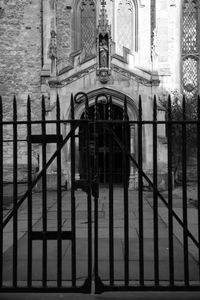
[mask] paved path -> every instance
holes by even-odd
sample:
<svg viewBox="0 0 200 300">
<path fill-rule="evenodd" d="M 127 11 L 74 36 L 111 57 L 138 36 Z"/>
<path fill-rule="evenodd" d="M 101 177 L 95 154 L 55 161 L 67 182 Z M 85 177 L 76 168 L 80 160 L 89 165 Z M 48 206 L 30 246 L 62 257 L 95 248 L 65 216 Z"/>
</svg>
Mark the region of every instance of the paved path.
<svg viewBox="0 0 200 300">
<path fill-rule="evenodd" d="M 147 300 L 200 300 L 200 292 L 138 292 L 127 292 L 125 293 L 108 293 L 100 295 L 95 295 L 73 294 L 69 294 L 55 293 L 48 294 L 50 293 L 44 294 L 45 293 L 33 294 L 22 293 L 16 294 L 0 294 L 0 300 L 142 300 L 140 299 Z"/>
<path fill-rule="evenodd" d="M 84 281 L 87 276 L 87 203 L 86 194 L 80 191 L 76 191 L 76 239 L 77 249 L 76 253 L 77 259 L 77 280 Z M 123 190 L 117 187 L 114 192 L 114 236 L 115 278 L 116 282 L 124 280 L 124 262 L 125 258 L 124 229 L 124 217 Z M 105 283 L 109 278 L 109 216 L 108 189 L 104 188 L 100 189 L 99 208 L 99 275 Z M 138 235 L 139 231 L 138 199 L 136 191 L 129 191 L 129 247 L 130 259 L 129 263 L 130 271 L 130 280 L 134 281 L 138 281 L 139 277 L 139 239 Z M 153 227 L 152 193 L 144 193 L 144 257 L 145 281 L 149 282 L 154 280 L 154 249 L 153 238 L 154 234 Z M 166 208 L 159 201 L 159 213 L 160 215 L 158 223 L 159 231 L 159 249 L 160 271 L 160 278 L 162 282 L 168 282 L 169 278 L 169 254 L 168 233 Z M 23 284 L 27 279 L 26 267 L 27 263 L 27 201 L 20 208 L 18 216 L 18 260 L 18 282 Z M 4 233 L 4 280 L 8 285 L 12 278 L 12 236 L 13 226 L 11 220 L 6 227 Z M 183 260 L 183 250 L 181 236 L 182 234 L 175 223 L 174 249 L 175 271 L 175 280 L 180 282 L 184 279 Z M 42 241 L 33 241 L 33 281 L 36 282 L 42 280 Z M 52 284 L 56 279 L 56 272 L 57 264 L 56 260 L 57 246 L 56 241 L 48 241 L 48 279 Z M 48 204 L 48 230 L 54 231 L 57 227 L 57 200 L 55 191 L 47 194 Z M 42 198 L 40 193 L 33 193 L 33 231 L 42 231 Z M 62 246 L 62 250 L 63 280 L 67 282 L 71 277 L 71 241 L 63 241 Z M 63 196 L 62 215 L 62 230 L 71 230 L 71 216 L 70 191 L 65 192 L 61 195 Z M 192 251 L 189 257 L 190 269 L 190 281 L 199 281 L 199 269 L 195 259 L 196 252 Z M 197 209 L 190 207 L 194 210 L 189 215 L 189 229 L 194 222 L 193 214 Z"/>
</svg>

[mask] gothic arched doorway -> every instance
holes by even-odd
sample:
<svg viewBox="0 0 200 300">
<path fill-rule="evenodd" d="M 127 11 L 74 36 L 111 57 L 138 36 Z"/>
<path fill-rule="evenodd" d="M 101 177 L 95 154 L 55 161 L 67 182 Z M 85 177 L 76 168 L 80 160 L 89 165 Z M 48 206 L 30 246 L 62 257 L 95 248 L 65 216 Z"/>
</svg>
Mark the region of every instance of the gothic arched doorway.
<svg viewBox="0 0 200 300">
<path fill-rule="evenodd" d="M 109 133 L 104 123 L 102 123 L 98 128 L 96 134 L 98 134 L 98 162 L 99 178 L 99 182 L 104 185 L 108 184 L 109 180 L 110 172 L 109 161 L 110 157 L 109 148 Z M 123 181 L 123 156 L 122 151 L 120 147 L 113 137 L 113 152 L 112 163 L 113 161 L 112 170 L 112 176 L 114 184 L 121 184 Z M 84 146 L 85 140 L 85 134 L 84 129 L 81 125 L 79 128 L 79 172 L 81 180 L 85 177 L 85 152 L 86 150 Z M 97 104 L 98 106 L 98 120 L 108 120 L 109 116 L 109 105 L 104 101 L 102 101 Z M 95 163 L 94 158 L 94 123 L 91 122 L 90 129 L 90 139 L 91 161 L 91 169 L 92 177 L 94 174 L 94 167 Z M 115 133 L 122 143 L 124 142 L 123 128 L 122 123 L 114 122 L 112 128 Z M 113 105 L 113 120 L 123 120 L 123 108 L 117 105 Z M 89 107 L 89 119 L 94 121 L 95 107 L 94 105 Z M 128 151 L 130 148 L 130 127 L 128 124 L 126 130 L 127 134 L 128 146 Z M 130 169 L 129 161 L 127 160 L 126 170 L 128 170 L 127 177 L 128 181 Z M 84 117 L 84 113 L 82 113 L 81 118 L 82 120 Z"/>
</svg>

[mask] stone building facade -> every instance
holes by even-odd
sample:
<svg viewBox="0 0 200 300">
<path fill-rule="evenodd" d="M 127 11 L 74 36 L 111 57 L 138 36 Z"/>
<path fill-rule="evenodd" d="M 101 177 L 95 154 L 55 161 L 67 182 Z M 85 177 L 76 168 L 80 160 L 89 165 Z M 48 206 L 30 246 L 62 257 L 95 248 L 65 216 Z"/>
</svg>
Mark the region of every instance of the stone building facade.
<svg viewBox="0 0 200 300">
<path fill-rule="evenodd" d="M 189 97 L 199 92 L 198 78 L 199 72 L 199 51 L 198 38 L 199 0 L 109 0 L 105 1 L 91 0 L 0 0 L 0 93 L 3 99 L 4 119 L 12 118 L 12 98 L 15 93 L 18 107 L 18 118 L 24 118 L 26 114 L 26 106 L 28 93 L 31 97 L 32 113 L 34 118 L 39 118 L 41 114 L 41 95 L 45 95 L 47 110 L 47 118 L 55 118 L 55 103 L 57 94 L 59 94 L 61 105 L 62 119 L 69 119 L 70 95 L 81 91 L 88 93 L 91 108 L 96 96 L 102 92 L 112 96 L 116 110 L 122 109 L 125 95 L 128 100 L 128 112 L 129 120 L 137 119 L 138 111 L 138 99 L 141 94 L 143 109 L 143 119 L 152 120 L 153 95 L 156 94 L 160 100 L 166 99 L 169 93 L 184 93 Z M 146 126 L 144 130 L 144 169 L 151 174 L 152 162 L 152 128 Z M 164 127 L 158 129 L 158 165 L 160 174 L 165 173 L 165 168 L 167 163 L 165 131 Z M 130 128 L 130 152 L 137 157 L 137 140 L 134 128 Z M 26 166 L 25 147 L 22 141 L 19 151 L 19 164 Z M 12 145 L 8 143 L 5 148 L 5 156 L 8 166 L 12 163 Z M 63 173 L 67 175 L 70 162 L 67 148 L 63 156 Z M 130 166 L 130 187 L 135 187 L 136 170 Z M 83 113 L 83 104 L 75 106 L 75 118 L 80 118 Z M 166 117 L 162 106 L 158 104 L 158 118 L 162 120 Z M 34 164 L 37 166 L 40 154 L 36 146 Z M 25 133 L 22 127 L 18 134 L 23 139 Z M 54 148 L 49 146 L 48 151 L 50 156 Z M 77 158 L 80 162 L 81 157 L 77 150 Z M 80 165 L 75 172 L 80 175 Z M 63 128 L 64 136 L 69 128 Z M 6 135 L 11 134 L 8 127 Z M 56 166 L 51 167 L 50 174 Z M 79 149 L 79 140 L 76 147 Z"/>
</svg>

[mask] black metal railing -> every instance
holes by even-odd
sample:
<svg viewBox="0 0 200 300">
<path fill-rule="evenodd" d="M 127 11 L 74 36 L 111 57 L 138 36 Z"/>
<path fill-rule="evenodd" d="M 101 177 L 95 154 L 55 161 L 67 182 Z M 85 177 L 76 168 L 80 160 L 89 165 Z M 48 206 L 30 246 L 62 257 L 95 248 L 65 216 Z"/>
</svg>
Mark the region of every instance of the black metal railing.
<svg viewBox="0 0 200 300">
<path fill-rule="evenodd" d="M 94 282 L 95 292 L 139 290 L 200 290 L 200 203 L 199 199 L 200 189 L 200 97 L 196 102 L 196 118 L 188 118 L 186 108 L 186 100 L 183 96 L 180 119 L 175 119 L 173 115 L 173 103 L 169 95 L 165 119 L 158 119 L 158 104 L 156 96 L 152 100 L 152 117 L 144 121 L 141 95 L 138 100 L 137 120 L 129 120 L 129 103 L 125 96 L 122 109 L 116 107 L 115 99 L 104 93 L 97 96 L 93 104 L 85 93 L 78 93 L 71 97 L 69 119 L 61 119 L 61 104 L 58 95 L 56 101 L 56 117 L 54 121 L 46 117 L 46 108 L 44 96 L 41 102 L 41 119 L 33 119 L 30 96 L 27 101 L 27 120 L 18 120 L 16 97 L 13 101 L 13 120 L 4 119 L 2 100 L 0 97 L 0 291 L 57 291 L 90 293 Z M 195 156 L 196 178 L 194 185 L 196 189 L 196 207 L 189 207 L 188 187 L 189 183 L 188 172 L 188 130 L 189 126 L 193 126 Z M 174 129 L 177 125 L 180 130 L 181 184 L 178 197 L 173 193 L 174 183 L 174 168 L 173 161 L 175 148 Z M 164 192 L 159 185 L 159 145 L 159 129 L 166 129 L 165 150 L 166 183 Z M 27 161 L 26 183 L 27 191 L 19 197 L 19 166 L 21 141 L 26 143 L 25 157 Z M 56 170 L 56 183 L 54 188 L 55 208 L 54 219 L 50 219 L 55 228 L 49 230 L 49 217 L 54 211 L 49 208 L 50 193 L 48 183 L 49 168 L 53 163 Z M 5 216 L 4 211 L 6 198 L 4 191 L 6 182 L 4 177 L 8 161 L 12 166 L 12 180 L 13 190 L 10 196 L 12 203 L 9 213 Z M 27 229 L 23 235 L 24 245 L 19 238 L 20 226 L 19 222 L 20 210 L 26 208 Z M 52 262 L 48 257 L 48 246 L 50 241 L 56 245 L 54 251 L 55 269 L 52 280 L 49 274 L 49 266 Z M 41 245 L 40 269 L 42 274 L 35 276 L 35 241 Z M 62 175 L 64 167 L 63 156 L 66 151 L 68 159 L 68 183 L 70 190 L 64 189 Z M 40 149 L 40 170 L 33 175 L 33 149 Z M 41 225 L 37 227 L 34 222 L 35 198 L 40 198 L 39 205 Z M 19 258 L 23 250 L 27 255 L 25 261 L 27 275 L 20 279 L 21 262 Z M 83 276 L 80 270 L 83 263 L 79 258 L 80 239 L 86 253 L 84 257 L 86 271 Z M 4 250 L 4 241 L 7 236 L 6 226 L 11 226 L 11 250 Z M 86 218 L 80 230 L 80 221 L 77 208 L 80 203 L 86 209 Z M 168 254 L 163 254 L 162 241 L 160 237 L 160 219 L 165 223 L 164 242 Z M 152 146 L 150 154 L 151 170 L 146 167 L 147 148 L 145 137 Z M 63 208 L 66 204 L 70 209 L 68 227 L 64 225 Z M 123 247 L 123 258 L 118 258 L 116 243 L 119 238 Z M 76 109 L 84 102 L 83 117 L 76 120 Z M 103 228 L 99 210 L 101 201 L 104 201 L 104 218 Z M 135 176 L 135 191 L 130 190 L 129 182 L 132 175 Z M 12 160 L 6 161 L 8 142 L 10 146 Z M 65 261 L 66 255 L 64 249 L 68 249 L 65 243 L 70 243 L 70 253 Z M 19 129 L 23 124 L 24 138 L 19 139 Z M 48 144 L 53 144 L 54 148 L 49 159 Z M 103 256 L 100 250 L 102 241 L 106 241 Z M 177 275 L 177 265 L 183 269 L 181 276 Z M 114 175 L 116 170 L 120 170 L 117 184 Z M 147 253 L 147 237 L 149 241 L 151 254 Z M 197 228 L 193 232 L 190 222 L 190 218 Z M 147 273 L 147 263 L 151 265 L 151 273 Z M 10 139 L 7 138 L 7 125 L 10 129 Z M 41 189 L 36 195 L 35 190 L 40 183 Z M 138 256 L 133 258 L 132 251 L 138 251 Z M 180 250 L 183 255 L 181 259 L 176 255 Z M 108 191 L 107 196 L 102 196 L 103 190 Z M 148 210 L 149 224 L 145 218 Z M 152 235 L 148 238 L 148 233 L 151 228 Z M 164 218 L 159 210 L 164 209 Z M 104 151 L 100 157 L 100 146 Z M 131 143 L 135 141 L 134 152 Z M 100 175 L 100 168 L 106 174 Z M 131 237 L 136 230 L 137 236 Z M 82 238 L 81 230 L 85 230 Z M 63 135 L 63 128 L 67 130 Z M 167 268 L 167 275 L 163 275 Z M 130 173 L 133 168 L 134 174 Z M 134 213 L 130 213 L 134 208 Z M 163 256 L 165 261 L 163 266 Z M 135 130 L 131 131 L 132 126 Z"/>
</svg>

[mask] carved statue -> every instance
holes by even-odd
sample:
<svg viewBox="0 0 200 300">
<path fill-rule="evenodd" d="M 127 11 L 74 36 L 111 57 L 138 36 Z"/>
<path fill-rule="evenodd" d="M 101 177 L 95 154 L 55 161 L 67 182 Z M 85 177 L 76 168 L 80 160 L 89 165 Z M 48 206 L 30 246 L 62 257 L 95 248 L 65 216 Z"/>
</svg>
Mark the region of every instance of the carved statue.
<svg viewBox="0 0 200 300">
<path fill-rule="evenodd" d="M 104 68 L 108 67 L 108 44 L 105 38 L 103 38 L 100 43 L 99 49 L 100 57 L 100 68 Z"/>
<path fill-rule="evenodd" d="M 51 60 L 51 73 L 54 73 L 55 71 L 56 64 L 57 52 L 56 38 L 56 34 L 54 30 L 52 30 L 51 33 L 51 37 L 49 47 L 49 57 Z"/>
<path fill-rule="evenodd" d="M 101 1 L 101 7 L 99 19 L 99 23 L 97 31 L 97 61 L 97 74 L 99 77 L 100 82 L 105 83 L 107 83 L 111 74 L 111 27 L 108 22 L 108 18 L 106 8 L 106 1 L 104 0 L 105 1 Z"/>
</svg>

